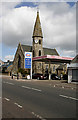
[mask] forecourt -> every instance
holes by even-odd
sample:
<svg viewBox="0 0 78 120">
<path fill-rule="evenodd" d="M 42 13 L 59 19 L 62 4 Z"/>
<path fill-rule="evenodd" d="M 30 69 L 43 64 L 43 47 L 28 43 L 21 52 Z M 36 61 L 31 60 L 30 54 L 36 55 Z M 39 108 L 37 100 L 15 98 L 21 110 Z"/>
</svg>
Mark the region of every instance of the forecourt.
<svg viewBox="0 0 78 120">
<path fill-rule="evenodd" d="M 47 81 L 40 81 L 34 80 L 20 81 L 12 80 L 11 78 L 7 77 L 3 77 L 2 84 L 2 100 L 3 110 L 2 108 L 3 117 L 18 118 L 40 118 L 38 119 L 43 120 L 45 117 L 45 120 L 48 120 L 48 118 L 76 118 L 76 102 L 78 102 L 78 98 L 76 98 L 76 90 L 74 89 L 61 88 L 57 87 L 51 86 L 51 82 Z"/>
</svg>

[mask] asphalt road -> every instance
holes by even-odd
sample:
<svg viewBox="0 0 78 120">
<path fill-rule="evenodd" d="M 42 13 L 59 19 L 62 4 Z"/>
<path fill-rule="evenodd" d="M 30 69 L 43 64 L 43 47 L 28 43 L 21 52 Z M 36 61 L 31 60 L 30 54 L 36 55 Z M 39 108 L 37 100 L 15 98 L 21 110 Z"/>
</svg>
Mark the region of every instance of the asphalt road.
<svg viewBox="0 0 78 120">
<path fill-rule="evenodd" d="M 76 107 L 78 100 L 78 98 L 76 96 L 76 90 L 72 89 L 61 88 L 53 86 L 50 85 L 48 81 L 47 85 L 45 81 L 26 81 L 19 81 L 11 80 L 7 77 L 3 77 L 2 84 L 2 114 L 3 118 L 39 118 L 41 120 L 47 120 L 49 118 L 76 118 Z"/>
</svg>

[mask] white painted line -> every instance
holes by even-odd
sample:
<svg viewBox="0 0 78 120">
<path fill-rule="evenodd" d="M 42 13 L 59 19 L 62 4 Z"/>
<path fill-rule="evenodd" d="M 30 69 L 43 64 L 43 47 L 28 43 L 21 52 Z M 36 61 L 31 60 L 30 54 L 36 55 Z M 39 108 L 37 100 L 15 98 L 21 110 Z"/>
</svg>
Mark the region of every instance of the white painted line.
<svg viewBox="0 0 78 120">
<path fill-rule="evenodd" d="M 62 88 L 64 88 L 63 85 Z"/>
<path fill-rule="evenodd" d="M 13 103 L 16 105 L 20 108 L 22 108 L 22 106 L 17 103 Z"/>
<path fill-rule="evenodd" d="M 33 115 L 38 118 L 42 120 L 47 120 L 45 119 L 39 115 L 34 113 L 33 111 L 32 113 Z"/>
<path fill-rule="evenodd" d="M 24 88 L 30 89 L 32 88 L 25 86 L 21 86 Z"/>
<path fill-rule="evenodd" d="M 41 92 L 42 90 L 37 89 L 33 88 L 31 89 L 34 90 Z"/>
<path fill-rule="evenodd" d="M 5 100 L 10 101 L 10 99 L 6 98 L 4 98 Z"/>
<path fill-rule="evenodd" d="M 59 96 L 70 99 L 74 100 L 78 100 L 77 98 L 75 98 L 63 95 L 59 95 Z"/>
<path fill-rule="evenodd" d="M 25 86 L 20 86 L 24 88 L 33 90 L 41 92 L 42 90 L 34 88 L 32 88 Z"/>
<path fill-rule="evenodd" d="M 12 85 L 15 85 L 12 83 L 6 82 L 2 82 L 4 83 Z"/>
<path fill-rule="evenodd" d="M 55 88 L 55 85 L 54 86 Z"/>
</svg>

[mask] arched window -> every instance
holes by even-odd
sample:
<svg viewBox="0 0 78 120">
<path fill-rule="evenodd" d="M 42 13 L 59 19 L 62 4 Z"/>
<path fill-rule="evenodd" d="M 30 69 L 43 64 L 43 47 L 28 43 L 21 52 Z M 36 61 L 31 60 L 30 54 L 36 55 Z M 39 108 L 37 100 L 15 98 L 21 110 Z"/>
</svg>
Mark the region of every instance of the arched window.
<svg viewBox="0 0 78 120">
<path fill-rule="evenodd" d="M 55 72 L 55 64 L 53 67 L 53 72 Z"/>
<path fill-rule="evenodd" d="M 33 57 L 35 57 L 35 53 L 33 49 Z"/>
<path fill-rule="evenodd" d="M 39 56 L 41 56 L 41 50 L 39 50 Z"/>
<path fill-rule="evenodd" d="M 41 44 L 41 40 L 39 40 L 39 44 Z"/>
<path fill-rule="evenodd" d="M 19 54 L 18 57 L 18 68 L 21 68 L 21 58 Z"/>
</svg>

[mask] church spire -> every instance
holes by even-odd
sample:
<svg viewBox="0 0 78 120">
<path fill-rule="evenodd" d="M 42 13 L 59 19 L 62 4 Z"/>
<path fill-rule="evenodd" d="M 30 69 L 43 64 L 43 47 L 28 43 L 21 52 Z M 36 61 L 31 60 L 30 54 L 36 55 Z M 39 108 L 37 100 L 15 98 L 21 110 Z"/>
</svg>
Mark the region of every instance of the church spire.
<svg viewBox="0 0 78 120">
<path fill-rule="evenodd" d="M 43 38 L 41 26 L 39 15 L 39 11 L 37 11 L 37 15 L 36 20 L 34 27 L 33 36 L 31 37 L 42 37 Z"/>
</svg>

